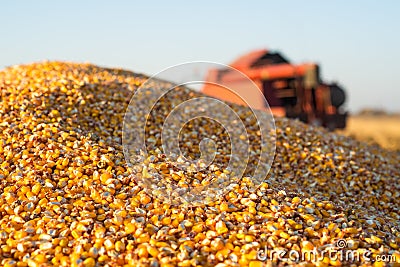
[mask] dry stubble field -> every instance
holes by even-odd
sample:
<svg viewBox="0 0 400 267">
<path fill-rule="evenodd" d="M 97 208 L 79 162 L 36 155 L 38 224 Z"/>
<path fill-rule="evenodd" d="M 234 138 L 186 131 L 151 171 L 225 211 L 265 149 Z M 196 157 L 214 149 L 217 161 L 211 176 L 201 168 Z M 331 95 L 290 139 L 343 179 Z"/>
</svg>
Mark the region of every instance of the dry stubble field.
<svg viewBox="0 0 400 267">
<path fill-rule="evenodd" d="M 400 115 L 355 115 L 350 117 L 348 121 L 347 128 L 342 132 L 346 135 L 352 136 L 359 140 L 368 142 L 373 143 L 377 143 L 383 147 L 388 149 L 400 151 Z"/>
</svg>

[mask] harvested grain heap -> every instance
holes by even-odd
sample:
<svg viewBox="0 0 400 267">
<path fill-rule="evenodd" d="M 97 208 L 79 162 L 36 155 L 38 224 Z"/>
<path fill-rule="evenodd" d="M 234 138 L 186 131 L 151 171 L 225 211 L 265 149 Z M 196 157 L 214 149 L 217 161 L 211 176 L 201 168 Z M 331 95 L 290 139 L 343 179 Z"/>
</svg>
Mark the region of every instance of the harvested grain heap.
<svg viewBox="0 0 400 267">
<path fill-rule="evenodd" d="M 226 264 L 221 266 L 262 266 L 263 262 L 257 258 L 257 251 L 279 249 L 302 251 L 321 250 L 334 246 L 339 239 L 347 240 L 347 249 L 353 249 L 361 253 L 367 250 L 371 252 L 371 262 L 361 259 L 366 264 L 373 264 L 377 255 L 393 255 L 400 263 L 400 212 L 400 172 L 399 155 L 312 127 L 293 120 L 277 119 L 277 151 L 274 164 L 264 183 L 253 194 L 247 189 L 251 181 L 247 178 L 241 180 L 224 198 L 200 207 L 173 206 L 154 199 L 141 188 L 127 170 L 121 147 L 121 126 L 125 110 L 133 91 L 147 79 L 143 76 L 120 70 L 100 68 L 92 65 L 51 62 L 8 68 L 0 73 L 1 100 L 0 111 L 0 264 L 4 266 L 39 266 L 43 264 L 60 266 L 113 266 L 122 265 L 181 266 Z M 319 266 L 361 264 L 326 255 L 314 261 L 310 258 L 283 262 L 275 258 L 271 264 L 308 262 Z M 169 162 L 159 163 L 160 174 L 172 177 Z M 163 160 L 163 156 L 153 152 L 152 159 L 143 161 L 143 165 L 150 165 Z M 194 93 L 186 89 L 179 89 L 173 99 L 185 98 Z M 241 113 L 245 108 L 235 107 Z M 214 172 L 224 172 L 217 168 Z"/>
</svg>

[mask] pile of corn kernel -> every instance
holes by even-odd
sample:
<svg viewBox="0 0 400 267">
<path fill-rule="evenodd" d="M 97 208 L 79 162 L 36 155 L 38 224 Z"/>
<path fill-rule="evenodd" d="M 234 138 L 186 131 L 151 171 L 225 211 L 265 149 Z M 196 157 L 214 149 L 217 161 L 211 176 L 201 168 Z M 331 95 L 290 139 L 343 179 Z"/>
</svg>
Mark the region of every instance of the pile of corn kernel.
<svg viewBox="0 0 400 267">
<path fill-rule="evenodd" d="M 237 183 L 226 195 L 203 206 L 173 205 L 155 198 L 139 185 L 125 163 L 121 142 L 122 120 L 131 95 L 148 78 L 127 71 L 101 68 L 92 65 L 55 62 L 45 62 L 31 65 L 10 67 L 0 72 L 0 266 L 161 266 L 276 266 L 287 265 L 310 266 L 385 266 L 400 266 L 400 155 L 313 127 L 289 119 L 276 119 L 276 138 L 277 150 L 271 171 L 257 190 L 251 192 L 251 172 Z M 278 250 L 305 252 L 315 250 L 334 249 L 339 240 L 346 240 L 346 249 L 362 253 L 369 251 L 371 260 L 350 261 L 326 256 L 314 260 L 309 257 L 299 260 L 278 258 L 271 252 Z M 149 158 L 140 163 L 142 172 L 151 166 L 162 175 L 174 178 L 173 165 L 155 147 Z M 187 98 L 196 93 L 181 88 L 164 103 Z M 224 164 L 217 165 L 197 175 L 202 176 L 224 173 Z M 389 263 L 376 260 L 378 255 L 390 255 L 394 260 Z M 162 123 L 155 118 L 149 129 L 150 136 L 156 132 L 150 129 Z M 235 107 L 244 117 L 249 112 L 245 108 Z M 257 129 L 249 128 L 249 134 L 257 137 Z M 268 260 L 260 257 L 259 251 L 266 251 Z M 204 128 L 214 125 L 199 123 Z"/>
</svg>

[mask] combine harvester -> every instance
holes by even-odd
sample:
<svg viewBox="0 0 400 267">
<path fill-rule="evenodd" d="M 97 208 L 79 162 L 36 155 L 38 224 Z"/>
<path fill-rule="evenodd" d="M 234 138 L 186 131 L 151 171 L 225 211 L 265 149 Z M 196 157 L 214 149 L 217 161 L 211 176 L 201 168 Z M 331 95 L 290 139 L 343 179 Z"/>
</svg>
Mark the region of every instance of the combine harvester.
<svg viewBox="0 0 400 267">
<path fill-rule="evenodd" d="M 297 118 L 304 122 L 316 125 L 320 125 L 326 127 L 331 130 L 338 128 L 345 128 L 346 124 L 347 114 L 343 109 L 343 105 L 346 97 L 343 89 L 335 83 L 329 84 L 321 81 L 320 74 L 320 67 L 314 63 L 308 63 L 296 65 L 292 64 L 279 53 L 273 52 L 264 49 L 251 52 L 239 58 L 228 66 L 230 66 L 242 72 L 252 80 L 263 94 L 275 116 L 285 116 L 289 118 Z M 202 90 L 203 93 L 220 99 L 239 104 L 245 104 L 240 95 L 246 95 L 250 100 L 248 105 L 256 109 L 264 109 L 267 107 L 259 93 L 254 91 L 254 85 L 245 80 L 243 76 L 239 76 L 230 68 L 224 69 L 212 69 L 208 71 L 205 84 Z M 230 88 L 229 90 L 217 85 L 221 85 Z"/>
</svg>

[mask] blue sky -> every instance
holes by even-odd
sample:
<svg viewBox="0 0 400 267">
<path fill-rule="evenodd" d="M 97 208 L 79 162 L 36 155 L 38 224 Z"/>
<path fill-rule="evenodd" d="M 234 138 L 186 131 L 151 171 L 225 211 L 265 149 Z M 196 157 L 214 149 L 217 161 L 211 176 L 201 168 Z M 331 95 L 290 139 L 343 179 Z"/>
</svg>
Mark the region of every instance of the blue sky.
<svg viewBox="0 0 400 267">
<path fill-rule="evenodd" d="M 241 54 L 253 49 L 266 48 L 280 51 L 295 63 L 314 61 L 320 63 L 323 77 L 326 81 L 337 81 L 346 88 L 349 96 L 348 108 L 353 112 L 365 107 L 384 108 L 391 111 L 400 111 L 400 33 L 400 1 L 240 1 L 171 1 L 119 1 L 109 2 L 103 1 L 9 1 L 0 3 L 0 68 L 11 65 L 46 60 L 62 60 L 93 63 L 106 66 L 127 68 L 140 73 L 154 74 L 169 66 L 195 60 L 201 60 L 228 63 Z"/>
</svg>

